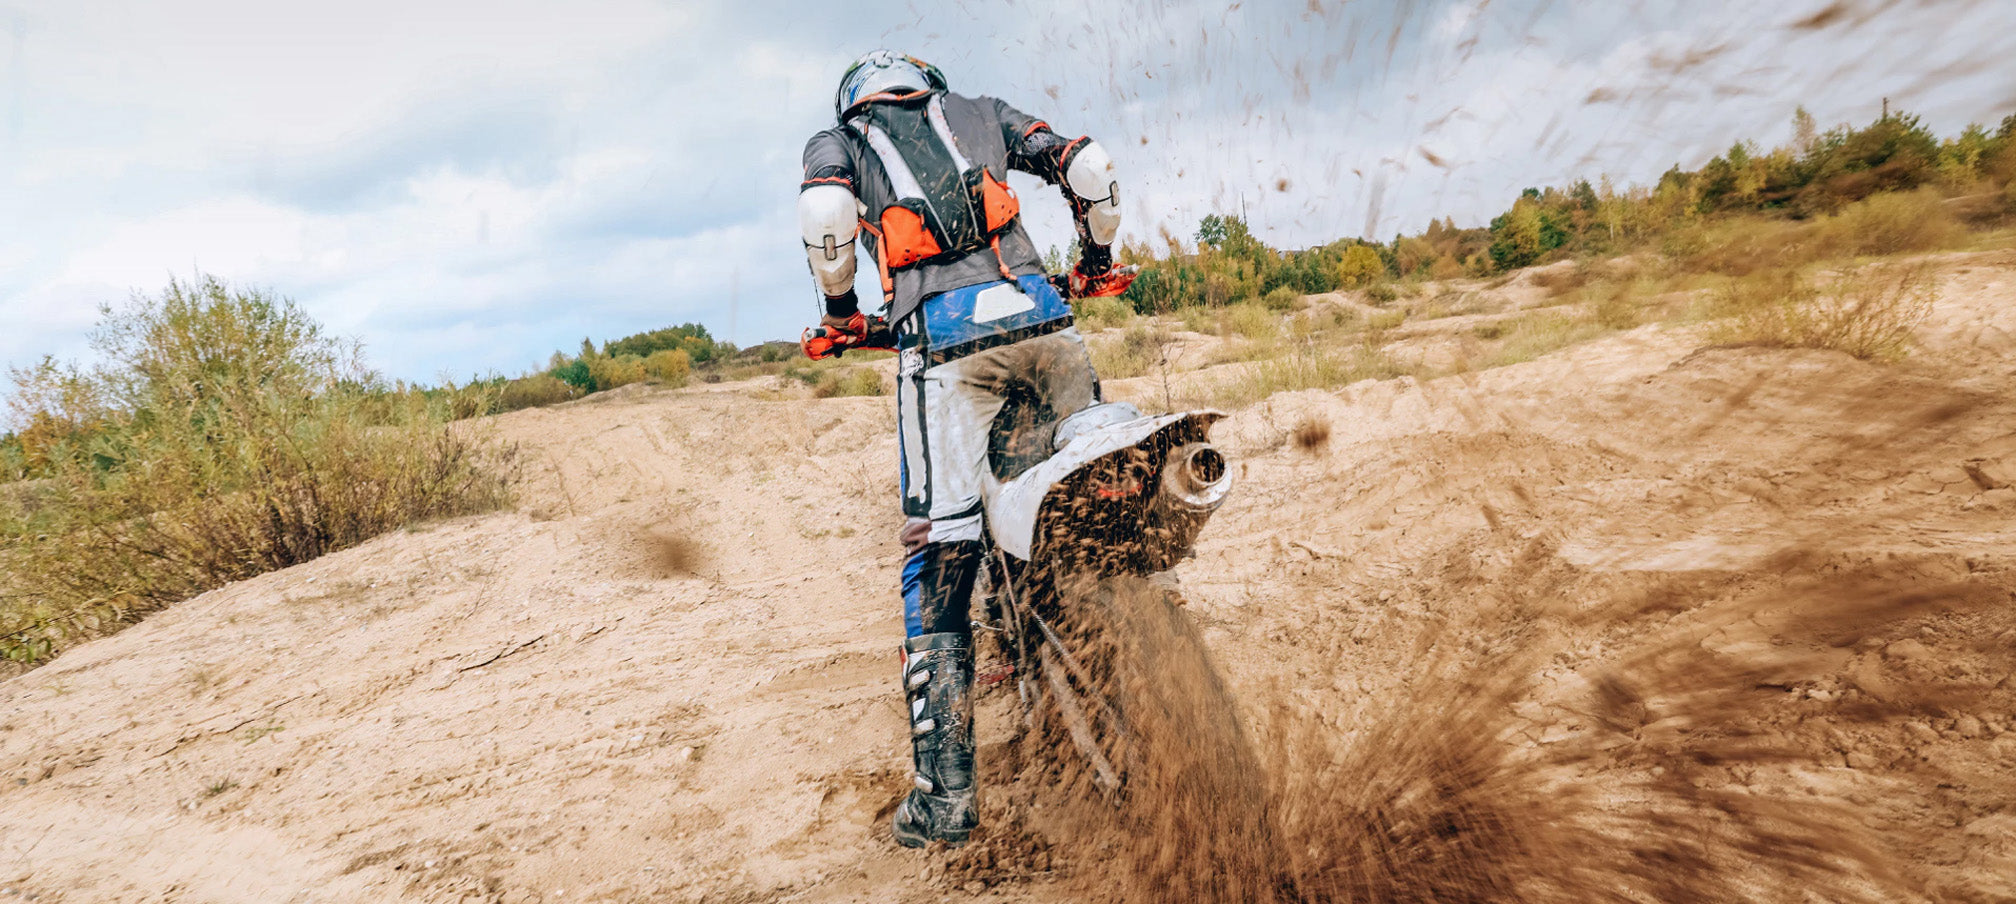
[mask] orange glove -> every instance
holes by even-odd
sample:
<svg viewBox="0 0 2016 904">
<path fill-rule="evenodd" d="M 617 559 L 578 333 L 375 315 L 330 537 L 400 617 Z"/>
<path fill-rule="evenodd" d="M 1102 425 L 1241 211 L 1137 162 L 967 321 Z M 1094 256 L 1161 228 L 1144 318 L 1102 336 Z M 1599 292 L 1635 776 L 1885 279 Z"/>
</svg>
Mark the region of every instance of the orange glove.
<svg viewBox="0 0 2016 904">
<path fill-rule="evenodd" d="M 1061 287 L 1064 295 L 1070 299 L 1118 296 L 1126 291 L 1138 275 L 1140 269 L 1136 264 L 1118 267 L 1113 267 L 1098 273 L 1087 273 L 1081 268 L 1075 268 L 1067 274 Z"/>
<path fill-rule="evenodd" d="M 857 311 L 846 317 L 822 316 L 820 326 L 806 329 L 801 336 L 801 348 L 811 360 L 842 356 L 847 349 L 882 350 L 894 349 L 894 337 L 884 320 L 878 317 L 871 318 L 861 312 Z"/>
</svg>

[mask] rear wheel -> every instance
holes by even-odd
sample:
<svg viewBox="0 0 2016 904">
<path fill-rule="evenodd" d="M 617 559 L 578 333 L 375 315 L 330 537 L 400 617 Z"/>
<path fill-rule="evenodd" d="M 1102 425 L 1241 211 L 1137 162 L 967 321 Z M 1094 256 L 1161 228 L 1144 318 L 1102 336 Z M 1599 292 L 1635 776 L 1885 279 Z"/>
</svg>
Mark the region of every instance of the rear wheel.
<svg viewBox="0 0 2016 904">
<path fill-rule="evenodd" d="M 1137 880 L 1192 900 L 1262 900 L 1273 885 L 1266 871 L 1270 837 L 1264 814 L 1264 782 L 1233 698 L 1207 652 L 1200 633 L 1174 589 L 1131 575 L 1065 582 L 1057 591 L 1061 652 L 1046 644 L 1034 665 L 1042 695 L 1031 758 L 1051 763 L 1071 806 L 1085 816 L 1084 823 Z M 1084 688 L 1075 701 L 1065 692 Z"/>
</svg>

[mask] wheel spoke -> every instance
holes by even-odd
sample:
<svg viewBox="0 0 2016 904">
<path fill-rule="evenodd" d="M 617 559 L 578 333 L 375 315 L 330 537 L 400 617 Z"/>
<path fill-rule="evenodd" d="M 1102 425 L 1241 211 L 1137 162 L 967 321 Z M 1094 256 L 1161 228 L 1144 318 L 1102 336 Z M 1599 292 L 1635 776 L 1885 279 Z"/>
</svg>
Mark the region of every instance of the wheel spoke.
<svg viewBox="0 0 2016 904">
<path fill-rule="evenodd" d="M 1039 648 L 1039 655 L 1044 665 L 1042 672 L 1051 688 L 1053 698 L 1057 703 L 1068 732 L 1074 743 L 1093 765 L 1096 783 L 1103 790 L 1110 793 L 1119 790 L 1119 774 L 1098 746 L 1077 694 L 1070 689 L 1055 667 L 1056 658 L 1048 647 Z"/>
</svg>

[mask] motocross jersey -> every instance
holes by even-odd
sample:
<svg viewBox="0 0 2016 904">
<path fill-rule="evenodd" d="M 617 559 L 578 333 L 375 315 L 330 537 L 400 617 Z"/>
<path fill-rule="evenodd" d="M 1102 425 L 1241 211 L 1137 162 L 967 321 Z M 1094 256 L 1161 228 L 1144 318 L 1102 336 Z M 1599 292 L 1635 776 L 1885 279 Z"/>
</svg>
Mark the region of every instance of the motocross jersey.
<svg viewBox="0 0 2016 904">
<path fill-rule="evenodd" d="M 837 183 L 850 189 L 859 203 L 862 241 L 876 263 L 891 321 L 900 331 L 925 298 L 982 283 L 1044 276 L 1041 258 L 1017 216 L 1017 201 L 1002 181 L 1010 168 L 1031 173 L 1053 183 L 1059 180 L 1056 154 L 1044 152 L 1061 144 L 1044 123 L 995 98 L 973 98 L 935 90 L 905 101 L 869 104 L 843 124 L 814 134 L 804 150 L 804 187 Z"/>
</svg>

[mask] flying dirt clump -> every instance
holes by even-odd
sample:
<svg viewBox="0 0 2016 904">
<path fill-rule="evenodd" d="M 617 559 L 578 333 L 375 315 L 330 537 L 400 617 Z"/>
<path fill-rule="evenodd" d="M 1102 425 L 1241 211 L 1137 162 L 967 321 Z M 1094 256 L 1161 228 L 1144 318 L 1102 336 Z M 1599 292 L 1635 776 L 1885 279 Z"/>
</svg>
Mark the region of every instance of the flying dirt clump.
<svg viewBox="0 0 2016 904">
<path fill-rule="evenodd" d="M 1311 415 L 1297 423 L 1290 435 L 1292 440 L 1297 448 L 1306 451 L 1317 451 L 1327 446 L 1331 436 L 1331 426 L 1328 421 Z"/>
<path fill-rule="evenodd" d="M 676 530 L 671 525 L 659 524 L 640 531 L 640 539 L 647 553 L 646 564 L 655 577 L 673 577 L 697 574 L 706 564 L 706 550 L 704 545 Z"/>
</svg>

